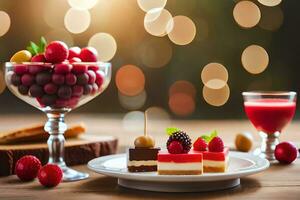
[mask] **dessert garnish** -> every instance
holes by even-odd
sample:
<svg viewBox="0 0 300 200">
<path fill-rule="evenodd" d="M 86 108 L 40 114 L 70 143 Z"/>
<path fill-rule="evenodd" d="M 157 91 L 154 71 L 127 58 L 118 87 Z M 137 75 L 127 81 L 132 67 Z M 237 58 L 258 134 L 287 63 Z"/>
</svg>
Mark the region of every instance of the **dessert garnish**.
<svg viewBox="0 0 300 200">
<path fill-rule="evenodd" d="M 176 128 L 167 128 L 167 132 L 169 136 L 169 138 L 166 145 L 169 152 L 170 153 L 174 154 L 187 153 L 190 151 L 192 143 L 190 137 L 184 132 Z"/>
<path fill-rule="evenodd" d="M 281 163 L 285 164 L 289 164 L 293 162 L 298 156 L 298 150 L 296 146 L 291 142 L 281 142 L 276 146 L 274 154 L 275 154 L 275 158 Z"/>
<path fill-rule="evenodd" d="M 147 111 L 146 109 L 144 116 L 144 135 L 142 136 L 137 137 L 134 142 L 135 147 L 142 148 L 153 148 L 155 146 L 155 142 L 154 138 L 148 135 L 147 132 Z"/>
<path fill-rule="evenodd" d="M 163 175 L 197 175 L 202 174 L 203 170 L 203 156 L 201 152 L 194 151 L 190 152 L 191 146 L 191 140 L 189 136 L 183 131 L 177 128 L 167 128 L 166 130 L 169 136 L 167 143 L 167 147 L 168 151 L 160 151 L 158 154 L 158 174 Z"/>
<path fill-rule="evenodd" d="M 54 187 L 58 185 L 62 180 L 63 176 L 63 172 L 59 166 L 55 164 L 46 164 L 46 165 L 42 167 L 39 171 L 38 175 L 38 179 L 41 184 L 46 187 Z"/>
<path fill-rule="evenodd" d="M 160 148 L 156 147 L 155 148 L 155 143 L 154 139 L 150 136 L 148 135 L 147 130 L 147 109 L 144 114 L 144 135 L 142 136 L 137 137 L 134 142 L 135 147 L 133 148 L 129 148 L 128 151 L 128 158 L 127 163 L 128 171 L 131 172 L 145 172 L 156 171 L 157 169 L 157 155 Z"/>
<path fill-rule="evenodd" d="M 246 152 L 250 151 L 253 145 L 253 137 L 251 133 L 247 132 L 241 132 L 243 133 L 239 133 L 236 135 L 235 142 L 236 149 L 239 151 Z"/>
<path fill-rule="evenodd" d="M 229 151 L 229 147 L 224 147 L 224 144 L 221 138 L 218 136 L 217 131 L 214 131 L 210 133 L 210 134 L 199 137 L 195 142 L 193 146 L 194 147 L 193 151 L 197 152 L 201 152 L 203 155 L 203 171 L 207 173 L 208 172 L 225 172 L 228 166 L 229 157 L 228 155 Z"/>
<path fill-rule="evenodd" d="M 198 137 L 197 139 L 193 144 L 193 149 L 197 151 L 207 151 L 207 148 L 208 146 L 206 142 L 202 137 Z"/>
<path fill-rule="evenodd" d="M 27 156 L 24 156 L 17 161 L 15 168 L 15 173 L 20 180 L 25 181 L 30 181 L 36 178 L 40 169 L 42 166 L 40 160 L 34 156 L 30 155 L 25 155 Z"/>
</svg>

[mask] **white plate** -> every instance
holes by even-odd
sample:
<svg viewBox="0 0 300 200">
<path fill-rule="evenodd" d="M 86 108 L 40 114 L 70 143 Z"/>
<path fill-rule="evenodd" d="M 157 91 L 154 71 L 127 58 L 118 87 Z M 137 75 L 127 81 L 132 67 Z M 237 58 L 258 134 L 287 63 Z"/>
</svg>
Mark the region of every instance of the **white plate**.
<svg viewBox="0 0 300 200">
<path fill-rule="evenodd" d="M 126 154 L 120 154 L 102 157 L 91 160 L 88 164 L 88 167 L 95 172 L 105 175 L 118 178 L 119 180 L 119 185 L 126 187 L 138 189 L 156 191 L 175 192 L 205 191 L 223 189 L 233 187 L 239 185 L 240 181 L 239 178 L 260 172 L 268 168 L 269 166 L 269 161 L 249 153 L 233 152 L 229 152 L 229 169 L 224 173 L 205 173 L 201 175 L 158 175 L 157 172 L 148 172 L 132 173 L 127 171 L 126 160 Z M 182 182 L 185 182 L 184 188 Z"/>
</svg>

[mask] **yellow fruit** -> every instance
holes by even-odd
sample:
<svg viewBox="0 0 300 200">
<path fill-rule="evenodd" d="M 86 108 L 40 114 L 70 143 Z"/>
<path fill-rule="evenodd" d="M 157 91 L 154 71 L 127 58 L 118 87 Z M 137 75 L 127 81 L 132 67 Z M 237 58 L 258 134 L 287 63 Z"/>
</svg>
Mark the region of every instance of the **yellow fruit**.
<svg viewBox="0 0 300 200">
<path fill-rule="evenodd" d="M 153 148 L 155 146 L 155 142 L 153 138 L 150 136 L 141 136 L 137 138 L 136 138 L 134 142 L 135 146 L 135 147 L 144 148 Z"/>
<path fill-rule="evenodd" d="M 11 57 L 10 62 L 29 62 L 31 60 L 32 56 L 30 52 L 26 50 L 22 50 L 17 52 Z"/>
<path fill-rule="evenodd" d="M 245 132 L 247 133 L 238 133 L 235 139 L 235 145 L 237 150 L 239 151 L 246 152 L 250 151 L 253 145 L 253 136 L 249 133 Z"/>
</svg>

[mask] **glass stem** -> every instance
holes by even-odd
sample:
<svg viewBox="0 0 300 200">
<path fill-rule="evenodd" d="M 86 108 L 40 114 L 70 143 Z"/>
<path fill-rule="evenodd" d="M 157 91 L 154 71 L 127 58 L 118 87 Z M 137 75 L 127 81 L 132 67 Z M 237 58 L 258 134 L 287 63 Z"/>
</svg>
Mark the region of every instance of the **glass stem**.
<svg viewBox="0 0 300 200">
<path fill-rule="evenodd" d="M 279 142 L 279 138 L 280 132 L 276 132 L 272 134 L 267 134 L 263 132 L 261 132 L 259 133 L 262 139 L 261 149 L 261 153 L 265 155 L 263 156 L 270 161 L 275 160 L 275 156 L 274 153 L 276 146 Z"/>
<path fill-rule="evenodd" d="M 49 159 L 48 163 L 58 164 L 61 168 L 67 167 L 66 166 L 64 159 L 64 145 L 65 141 L 64 134 L 67 129 L 67 126 L 64 120 L 65 114 L 66 113 L 47 113 L 48 120 L 45 125 L 44 127 L 45 131 L 49 133 L 49 137 L 47 142 L 49 151 Z"/>
</svg>

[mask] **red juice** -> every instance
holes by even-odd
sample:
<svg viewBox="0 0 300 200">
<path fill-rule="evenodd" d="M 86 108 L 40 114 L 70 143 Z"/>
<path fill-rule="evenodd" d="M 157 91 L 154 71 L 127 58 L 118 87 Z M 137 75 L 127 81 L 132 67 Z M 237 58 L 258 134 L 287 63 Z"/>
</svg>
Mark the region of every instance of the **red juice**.
<svg viewBox="0 0 300 200">
<path fill-rule="evenodd" d="M 272 134 L 277 131 L 281 132 L 284 127 L 290 122 L 294 115 L 296 107 L 296 103 L 285 99 L 260 99 L 258 100 L 252 100 L 244 103 L 245 111 L 248 117 L 258 131 L 262 131 L 268 134 Z"/>
</svg>

